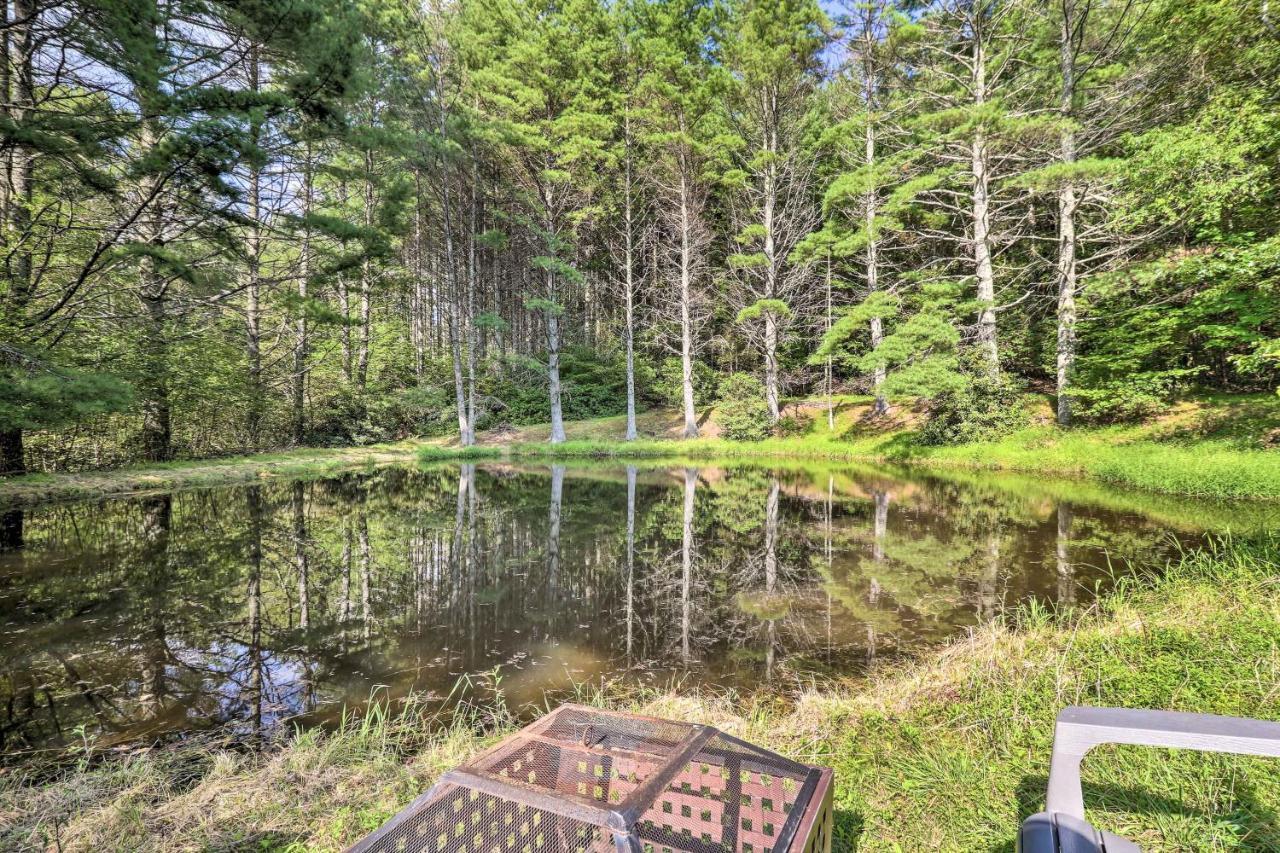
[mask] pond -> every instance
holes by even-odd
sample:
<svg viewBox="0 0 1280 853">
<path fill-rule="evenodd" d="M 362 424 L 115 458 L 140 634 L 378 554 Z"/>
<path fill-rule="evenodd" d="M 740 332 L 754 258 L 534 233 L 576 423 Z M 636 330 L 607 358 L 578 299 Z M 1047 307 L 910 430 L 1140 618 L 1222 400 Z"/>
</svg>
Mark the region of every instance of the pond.
<svg viewBox="0 0 1280 853">
<path fill-rule="evenodd" d="M 847 466 L 797 465 L 517 465 L 496 463 L 384 469 L 303 482 L 269 482 L 90 502 L 53 504 L 0 513 L 0 749 L 8 763 L 90 737 L 102 746 L 219 727 L 245 738 L 280 730 L 283 723 L 323 723 L 375 696 L 479 694 L 517 710 L 604 681 L 787 691 L 816 679 L 857 675 L 885 660 L 933 646 L 1026 602 L 1084 602 L 1132 566 L 1151 566 L 1208 531 L 1249 525 L 1251 510 L 1009 476 L 933 475 Z"/>
</svg>

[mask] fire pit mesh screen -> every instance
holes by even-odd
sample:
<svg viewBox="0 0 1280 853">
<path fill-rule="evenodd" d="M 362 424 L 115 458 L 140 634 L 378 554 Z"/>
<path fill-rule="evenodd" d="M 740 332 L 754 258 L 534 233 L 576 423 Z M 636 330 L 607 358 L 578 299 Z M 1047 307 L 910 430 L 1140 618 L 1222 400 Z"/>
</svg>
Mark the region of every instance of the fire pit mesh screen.
<svg viewBox="0 0 1280 853">
<path fill-rule="evenodd" d="M 829 772 L 797 763 L 707 727 L 566 705 L 443 777 L 438 784 L 352 850 L 367 853 L 556 853 L 563 851 L 628 851 L 632 853 L 775 853 L 829 849 Z M 820 835 L 827 844 L 813 844 Z"/>
</svg>

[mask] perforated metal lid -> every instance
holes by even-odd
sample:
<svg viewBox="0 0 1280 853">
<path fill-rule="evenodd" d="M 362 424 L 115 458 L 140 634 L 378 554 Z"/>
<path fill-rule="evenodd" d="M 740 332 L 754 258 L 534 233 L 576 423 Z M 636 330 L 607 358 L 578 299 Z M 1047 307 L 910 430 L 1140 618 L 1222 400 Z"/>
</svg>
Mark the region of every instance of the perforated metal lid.
<svg viewBox="0 0 1280 853">
<path fill-rule="evenodd" d="M 819 780 L 820 771 L 743 742 L 712 728 L 567 704 L 441 778 L 439 782 L 375 833 L 351 849 L 360 853 L 560 853 L 564 851 L 650 851 L 668 853 L 779 853 L 788 851 Z"/>
</svg>

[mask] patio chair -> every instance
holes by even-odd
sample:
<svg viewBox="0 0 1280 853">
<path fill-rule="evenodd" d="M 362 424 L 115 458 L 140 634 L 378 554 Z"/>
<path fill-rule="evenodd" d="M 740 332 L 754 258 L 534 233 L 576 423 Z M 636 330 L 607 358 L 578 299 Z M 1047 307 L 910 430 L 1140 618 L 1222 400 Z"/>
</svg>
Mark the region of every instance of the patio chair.
<svg viewBox="0 0 1280 853">
<path fill-rule="evenodd" d="M 1024 820 L 1016 843 L 1019 853 L 1138 853 L 1138 845 L 1092 826 L 1085 820 L 1079 763 L 1092 747 L 1105 743 L 1125 744 L 1274 757 L 1280 757 L 1280 723 L 1241 718 L 1174 712 L 1082 707 L 1068 707 L 1059 714 L 1056 723 L 1045 810 Z"/>
</svg>

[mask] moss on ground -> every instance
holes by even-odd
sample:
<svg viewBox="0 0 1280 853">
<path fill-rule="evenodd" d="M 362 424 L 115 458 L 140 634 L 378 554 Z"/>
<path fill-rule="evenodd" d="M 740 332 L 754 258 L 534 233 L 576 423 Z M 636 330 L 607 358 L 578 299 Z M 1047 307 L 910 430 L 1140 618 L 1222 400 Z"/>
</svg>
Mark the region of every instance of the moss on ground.
<svg viewBox="0 0 1280 853">
<path fill-rule="evenodd" d="M 978 629 L 972 637 L 909 664 L 889 664 L 865 681 L 807 690 L 797 699 L 663 693 L 584 697 L 589 701 L 710 723 L 799 759 L 835 766 L 838 851 L 1011 850 L 1018 820 L 1041 807 L 1055 713 L 1067 704 L 1123 705 L 1280 718 L 1280 538 L 1219 543 L 1154 576 L 1131 579 L 1089 609 L 1055 613 L 1033 608 Z M 61 845 L 61 850 L 338 849 L 375 828 L 439 775 L 514 726 L 508 716 L 474 713 L 438 727 L 412 707 L 396 717 L 378 713 L 328 734 L 306 731 L 279 748 L 255 755 L 198 743 L 48 770 L 12 770 L 0 776 L 0 847 L 7 849 Z M 1098 750 L 1085 764 L 1086 806 L 1095 822 L 1129 835 L 1150 851 L 1280 849 L 1280 776 L 1266 760 L 1123 748 Z"/>
</svg>

